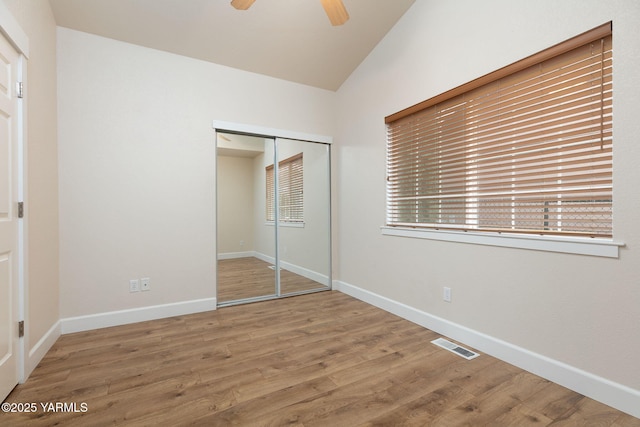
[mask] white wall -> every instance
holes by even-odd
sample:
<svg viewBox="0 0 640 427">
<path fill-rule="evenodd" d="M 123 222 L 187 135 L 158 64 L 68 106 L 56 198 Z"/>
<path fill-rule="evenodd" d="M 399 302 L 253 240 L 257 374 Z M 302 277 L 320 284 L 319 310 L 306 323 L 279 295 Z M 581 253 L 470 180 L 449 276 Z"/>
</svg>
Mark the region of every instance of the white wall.
<svg viewBox="0 0 640 427">
<path fill-rule="evenodd" d="M 265 170 L 266 166 L 273 164 L 274 150 L 274 139 L 265 139 L 264 148 L 264 152 L 254 158 L 253 168 L 254 188 L 254 197 L 256 209 L 255 208 L 253 218 L 255 234 L 255 248 L 258 255 L 263 255 L 271 258 L 275 257 L 275 230 L 273 226 L 266 225 L 266 174 Z"/>
<path fill-rule="evenodd" d="M 254 225 L 253 218 L 256 207 L 254 201 L 253 193 L 254 189 L 253 168 L 254 159 L 246 157 L 217 156 L 217 246 L 218 254 L 230 254 L 254 251 Z"/>
<path fill-rule="evenodd" d="M 632 390 L 630 396 L 640 396 L 640 370 L 637 363 L 640 350 L 640 227 L 637 220 L 640 204 L 637 190 L 640 179 L 640 124 L 637 107 L 640 97 L 640 3 L 636 1 L 564 0 L 452 0 L 419 0 L 414 5 L 338 91 L 338 129 L 335 136 L 338 206 L 338 276 L 342 283 L 400 303 L 451 324 L 457 325 L 585 372 Z M 614 259 L 385 236 L 379 231 L 385 220 L 385 132 L 384 117 L 609 21 L 613 20 L 614 72 L 614 238 L 625 243 L 618 260 Z M 453 288 L 453 303 L 443 303 L 442 292 L 444 285 Z"/>
<path fill-rule="evenodd" d="M 211 298 L 215 298 L 215 141 L 211 124 L 214 119 L 317 134 L 332 135 L 335 93 L 308 87 L 66 29 L 58 28 L 59 151 L 60 181 L 60 257 L 61 317 L 65 318 Z M 129 294 L 129 278 L 151 277 L 151 291 Z"/>
</svg>

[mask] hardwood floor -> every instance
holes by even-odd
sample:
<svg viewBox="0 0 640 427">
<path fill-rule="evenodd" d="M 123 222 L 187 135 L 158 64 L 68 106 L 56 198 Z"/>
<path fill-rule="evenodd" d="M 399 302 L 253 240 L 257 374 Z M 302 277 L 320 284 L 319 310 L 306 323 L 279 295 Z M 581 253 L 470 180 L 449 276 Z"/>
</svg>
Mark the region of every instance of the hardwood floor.
<svg viewBox="0 0 640 427">
<path fill-rule="evenodd" d="M 219 302 L 224 302 L 241 299 L 257 297 L 275 294 L 275 272 L 272 265 L 255 257 L 218 260 L 218 292 L 217 297 Z M 327 289 L 327 287 L 317 282 L 281 268 L 281 294 L 287 294 L 318 289 Z"/>
<path fill-rule="evenodd" d="M 0 413 L 0 425 L 17 426 L 195 425 L 212 426 L 485 426 L 575 426 L 590 425 L 624 427 L 640 425 L 637 419 L 484 354 L 469 361 L 430 343 L 440 335 L 338 292 L 332 291 L 224 308 L 215 311 L 65 335 L 58 340 L 25 384 L 17 386 L 6 402 L 38 403 L 37 413 Z M 76 403 L 78 412 L 45 412 L 39 404 L 49 402 Z"/>
</svg>

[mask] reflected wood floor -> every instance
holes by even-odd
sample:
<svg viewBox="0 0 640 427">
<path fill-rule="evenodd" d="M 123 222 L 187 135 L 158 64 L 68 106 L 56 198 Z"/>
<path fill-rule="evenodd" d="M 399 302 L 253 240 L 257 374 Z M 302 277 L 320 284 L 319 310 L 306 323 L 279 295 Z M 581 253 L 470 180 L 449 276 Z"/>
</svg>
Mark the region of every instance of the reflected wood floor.
<svg viewBox="0 0 640 427">
<path fill-rule="evenodd" d="M 275 295 L 275 273 L 273 265 L 254 257 L 218 260 L 218 279 L 217 284 L 218 288 L 217 295 L 218 302 L 225 302 L 240 299 L 271 295 Z M 286 294 L 317 289 L 328 289 L 322 284 L 281 268 L 281 293 Z"/>
<path fill-rule="evenodd" d="M 109 425 L 154 426 L 200 425 L 205 426 L 483 426 L 575 426 L 590 425 L 624 427 L 640 425 L 637 419 L 484 354 L 470 362 L 429 342 L 440 335 L 339 292 L 331 291 L 220 309 L 214 311 L 66 335 L 58 340 L 24 385 L 19 385 L 8 398 L 8 402 L 58 402 L 87 404 L 87 412 L 68 413 L 39 412 L 32 414 L 0 413 L 0 426 L 104 426 Z"/>
</svg>

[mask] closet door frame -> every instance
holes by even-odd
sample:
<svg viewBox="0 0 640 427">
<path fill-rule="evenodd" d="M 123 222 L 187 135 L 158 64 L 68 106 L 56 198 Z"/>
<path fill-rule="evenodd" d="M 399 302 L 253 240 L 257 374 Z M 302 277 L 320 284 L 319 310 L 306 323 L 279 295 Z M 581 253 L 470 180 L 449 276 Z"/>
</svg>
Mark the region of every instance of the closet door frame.
<svg viewBox="0 0 640 427">
<path fill-rule="evenodd" d="M 234 133 L 272 139 L 274 140 L 274 163 L 275 171 L 274 175 L 275 201 L 275 249 L 276 294 L 260 297 L 255 297 L 217 303 L 218 307 L 228 306 L 291 296 L 296 294 L 287 294 L 283 296 L 281 291 L 280 274 L 279 237 L 278 229 L 279 225 L 278 210 L 279 203 L 278 196 L 277 166 L 278 162 L 278 148 L 277 140 L 282 139 L 313 143 L 325 144 L 329 146 L 329 156 L 327 164 L 329 201 L 327 208 L 329 213 L 329 220 L 327 225 L 329 237 L 328 258 L 328 290 L 332 290 L 332 247 L 331 194 L 331 154 L 330 146 L 333 142 L 333 137 L 327 136 L 245 124 L 214 120 L 212 124 L 217 142 L 217 133 Z M 300 293 L 324 291 L 319 289 Z M 217 179 L 216 181 L 216 206 L 217 204 Z"/>
</svg>

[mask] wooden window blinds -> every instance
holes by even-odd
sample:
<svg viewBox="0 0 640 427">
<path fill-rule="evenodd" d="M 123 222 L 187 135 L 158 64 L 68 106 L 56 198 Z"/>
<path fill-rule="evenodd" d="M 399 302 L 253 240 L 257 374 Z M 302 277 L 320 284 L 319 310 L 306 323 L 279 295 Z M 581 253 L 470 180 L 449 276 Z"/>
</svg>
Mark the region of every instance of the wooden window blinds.
<svg viewBox="0 0 640 427">
<path fill-rule="evenodd" d="M 612 49 L 611 22 L 483 77 L 387 117 L 387 225 L 391 226 L 529 233 L 534 234 L 561 234 L 603 237 L 612 236 Z"/>
<path fill-rule="evenodd" d="M 278 175 L 279 221 L 284 222 L 303 222 L 303 153 L 298 154 L 278 162 Z M 266 167 L 266 213 L 267 221 L 275 221 L 274 180 L 274 166 L 270 165 Z"/>
</svg>

